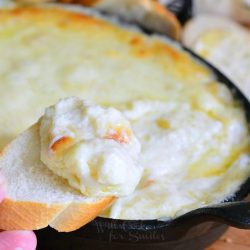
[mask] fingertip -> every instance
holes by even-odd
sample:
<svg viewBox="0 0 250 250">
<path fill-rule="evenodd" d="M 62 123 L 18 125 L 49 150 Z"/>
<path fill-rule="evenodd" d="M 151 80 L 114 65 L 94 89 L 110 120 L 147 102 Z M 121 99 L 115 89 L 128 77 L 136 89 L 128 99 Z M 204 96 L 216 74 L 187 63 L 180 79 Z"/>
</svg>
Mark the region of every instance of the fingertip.
<svg viewBox="0 0 250 250">
<path fill-rule="evenodd" d="M 0 249 L 3 250 L 34 250 L 36 249 L 37 241 L 35 234 L 31 231 L 5 231 L 0 233 Z"/>
</svg>

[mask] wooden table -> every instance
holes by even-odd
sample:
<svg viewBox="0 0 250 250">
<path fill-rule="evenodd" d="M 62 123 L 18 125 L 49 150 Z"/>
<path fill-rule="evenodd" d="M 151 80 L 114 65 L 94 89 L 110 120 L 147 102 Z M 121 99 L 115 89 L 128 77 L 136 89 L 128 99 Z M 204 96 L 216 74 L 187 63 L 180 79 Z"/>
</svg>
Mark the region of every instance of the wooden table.
<svg viewBox="0 0 250 250">
<path fill-rule="evenodd" d="M 250 250 L 250 230 L 243 230 L 237 229 L 230 227 L 227 231 L 221 238 L 208 248 L 206 249 L 209 250 Z"/>
</svg>

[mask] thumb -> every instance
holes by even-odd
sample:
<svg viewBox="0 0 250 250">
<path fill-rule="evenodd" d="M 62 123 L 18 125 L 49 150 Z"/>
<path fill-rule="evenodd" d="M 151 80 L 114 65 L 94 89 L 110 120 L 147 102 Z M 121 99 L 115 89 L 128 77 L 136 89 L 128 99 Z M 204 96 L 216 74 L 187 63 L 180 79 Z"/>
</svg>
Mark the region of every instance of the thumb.
<svg viewBox="0 0 250 250">
<path fill-rule="evenodd" d="M 37 242 L 35 234 L 31 231 L 4 231 L 0 233 L 0 249 L 3 250 L 35 250 L 36 248 Z"/>
<path fill-rule="evenodd" d="M 4 232 L 0 232 L 0 250 L 35 250 L 36 248 L 37 242 L 35 234 L 31 231 L 2 231 Z M 6 187 L 6 183 L 4 178 L 0 172 L 0 203 L 4 198 Z"/>
</svg>

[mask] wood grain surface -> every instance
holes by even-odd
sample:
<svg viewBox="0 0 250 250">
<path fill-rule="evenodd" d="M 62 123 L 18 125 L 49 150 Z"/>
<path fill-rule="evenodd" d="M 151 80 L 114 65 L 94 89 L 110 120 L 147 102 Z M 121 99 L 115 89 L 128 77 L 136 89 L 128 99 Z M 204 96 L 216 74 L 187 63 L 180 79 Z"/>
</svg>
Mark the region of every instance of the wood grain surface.
<svg viewBox="0 0 250 250">
<path fill-rule="evenodd" d="M 206 249 L 208 250 L 250 250 L 250 230 L 243 230 L 230 227 L 222 237 L 212 245 L 211 246 Z"/>
</svg>

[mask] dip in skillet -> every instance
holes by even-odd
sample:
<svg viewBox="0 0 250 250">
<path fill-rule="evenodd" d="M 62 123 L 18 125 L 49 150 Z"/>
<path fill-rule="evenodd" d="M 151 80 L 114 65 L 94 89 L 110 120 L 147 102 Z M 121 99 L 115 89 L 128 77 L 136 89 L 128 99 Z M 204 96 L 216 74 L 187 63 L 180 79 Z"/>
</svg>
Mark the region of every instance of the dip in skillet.
<svg viewBox="0 0 250 250">
<path fill-rule="evenodd" d="M 144 168 L 144 175 L 136 191 L 127 197 L 119 198 L 111 208 L 107 211 L 106 216 L 125 219 L 153 219 L 163 217 L 174 217 L 190 210 L 210 204 L 219 202 L 227 198 L 236 191 L 240 184 L 248 176 L 250 160 L 249 153 L 249 134 L 246 122 L 241 110 L 233 100 L 231 94 L 224 86 L 213 83 L 213 87 L 218 89 L 213 95 L 208 92 L 200 93 L 200 100 L 193 105 L 189 103 L 177 102 L 139 101 L 132 104 L 130 109 L 124 111 L 125 116 L 129 119 L 134 132 L 142 146 L 141 163 Z"/>
<path fill-rule="evenodd" d="M 57 102 L 62 97 L 77 96 L 107 107 L 114 107 L 120 111 L 130 123 L 133 131 L 141 145 L 140 163 L 143 168 L 143 176 L 135 192 L 131 195 L 118 198 L 112 206 L 104 212 L 103 216 L 122 219 L 145 219 L 172 218 L 188 211 L 202 206 L 219 202 L 233 195 L 250 174 L 249 139 L 249 132 L 243 109 L 235 100 L 227 87 L 217 82 L 212 72 L 187 54 L 177 45 L 161 37 L 143 35 L 141 32 L 124 28 L 103 19 L 63 10 L 46 8 L 27 8 L 23 9 L 0 11 L 0 106 L 0 144 L 1 148 L 19 133 L 36 121 L 46 107 Z"/>
</svg>

